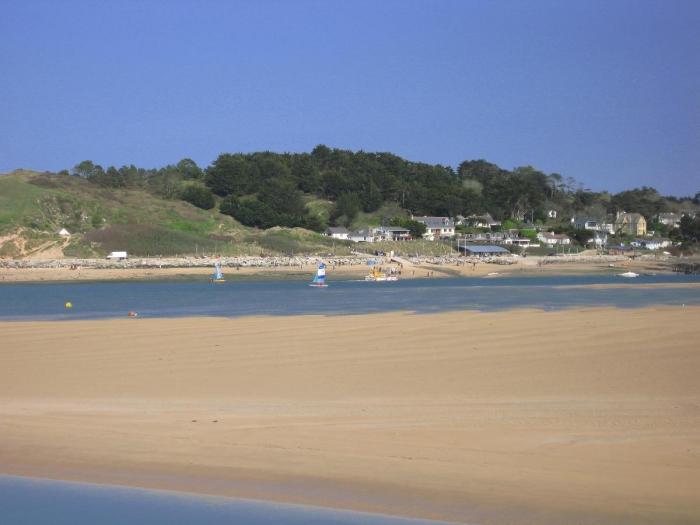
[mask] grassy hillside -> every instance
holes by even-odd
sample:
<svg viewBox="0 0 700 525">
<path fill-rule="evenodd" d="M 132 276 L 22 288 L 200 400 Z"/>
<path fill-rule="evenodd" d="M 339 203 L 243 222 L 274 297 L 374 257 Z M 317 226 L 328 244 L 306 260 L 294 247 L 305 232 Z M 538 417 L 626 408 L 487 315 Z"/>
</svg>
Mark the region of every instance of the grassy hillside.
<svg viewBox="0 0 700 525">
<path fill-rule="evenodd" d="M 233 219 L 214 210 L 204 211 L 183 201 L 161 199 L 141 190 L 123 190 L 100 188 L 80 178 L 24 171 L 16 172 L 0 177 L 0 256 L 13 257 L 30 255 L 55 257 L 63 255 L 84 257 L 103 256 L 111 251 L 125 250 L 134 255 L 221 254 L 228 255 L 270 253 L 268 254 L 327 252 L 333 245 L 332 241 L 312 232 L 277 228 L 263 231 L 243 227 Z M 65 227 L 73 236 L 66 241 L 56 232 Z M 340 252 L 349 251 L 340 247 Z"/>
</svg>

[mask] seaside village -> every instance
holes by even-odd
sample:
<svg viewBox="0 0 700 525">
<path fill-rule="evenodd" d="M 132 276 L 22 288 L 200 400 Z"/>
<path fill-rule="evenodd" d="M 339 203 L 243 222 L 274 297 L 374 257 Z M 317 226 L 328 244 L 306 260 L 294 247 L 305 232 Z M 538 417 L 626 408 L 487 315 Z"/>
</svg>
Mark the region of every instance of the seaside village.
<svg viewBox="0 0 700 525">
<path fill-rule="evenodd" d="M 460 254 L 467 256 L 494 257 L 514 254 L 521 255 L 550 255 L 579 253 L 584 250 L 594 250 L 599 254 L 632 256 L 644 253 L 667 253 L 674 245 L 673 241 L 661 232 L 650 229 L 644 216 L 639 213 L 622 211 L 613 217 L 599 218 L 580 216 L 571 217 L 568 227 L 553 228 L 527 222 L 499 221 L 493 219 L 490 214 L 450 217 L 411 216 L 411 220 L 424 225 L 424 232 L 420 238 L 431 241 L 451 241 Z M 335 239 L 363 243 L 376 243 L 384 241 L 407 241 L 416 239 L 409 228 L 398 226 L 378 226 L 355 231 L 351 231 L 343 227 L 329 227 L 324 234 Z M 667 233 L 679 227 L 682 215 L 674 213 L 659 213 L 654 222 Z M 556 210 L 548 210 L 548 218 L 555 220 L 559 217 Z"/>
</svg>

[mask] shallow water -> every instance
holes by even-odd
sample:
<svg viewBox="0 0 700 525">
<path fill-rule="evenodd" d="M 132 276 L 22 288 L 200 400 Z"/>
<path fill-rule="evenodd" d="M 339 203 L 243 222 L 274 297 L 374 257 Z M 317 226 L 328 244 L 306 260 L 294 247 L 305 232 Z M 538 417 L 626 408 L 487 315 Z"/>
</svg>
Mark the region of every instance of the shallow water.
<svg viewBox="0 0 700 525">
<path fill-rule="evenodd" d="M 700 287 L 682 287 L 684 283 L 700 283 L 700 276 L 664 275 L 625 279 L 618 276 L 559 276 L 423 279 L 379 283 L 359 281 L 331 281 L 328 288 L 311 288 L 305 282 L 287 281 L 229 282 L 217 284 L 206 282 L 121 282 L 10 284 L 0 286 L 0 319 L 95 319 L 126 316 L 129 311 L 137 311 L 140 317 L 220 316 L 229 317 L 254 315 L 355 314 L 397 311 L 414 311 L 421 313 L 461 310 L 477 310 L 486 311 L 516 308 L 534 308 L 552 310 L 576 307 L 599 306 L 630 308 L 657 305 L 700 305 Z M 652 288 L 641 286 L 656 283 L 675 283 L 681 287 Z M 68 300 L 73 304 L 72 310 L 63 307 Z M 610 288 L 585 285 L 618 285 Z"/>
<path fill-rule="evenodd" d="M 181 524 L 216 525 L 437 525 L 445 522 L 405 519 L 373 514 L 333 510 L 307 506 L 278 504 L 218 497 L 195 496 L 165 491 L 155 491 L 109 486 L 32 479 L 0 475 L 0 522 L 4 525 L 93 525 L 160 524 L 177 525 Z"/>
</svg>

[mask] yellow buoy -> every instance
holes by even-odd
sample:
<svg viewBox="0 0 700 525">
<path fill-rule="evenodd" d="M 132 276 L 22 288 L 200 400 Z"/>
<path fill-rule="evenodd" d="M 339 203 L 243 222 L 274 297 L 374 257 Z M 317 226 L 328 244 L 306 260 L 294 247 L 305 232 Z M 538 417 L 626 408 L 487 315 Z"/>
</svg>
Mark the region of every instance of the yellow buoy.
<svg viewBox="0 0 700 525">
<path fill-rule="evenodd" d="M 65 304 L 65 308 L 69 309 L 73 306 L 71 302 L 66 302 Z"/>
</svg>

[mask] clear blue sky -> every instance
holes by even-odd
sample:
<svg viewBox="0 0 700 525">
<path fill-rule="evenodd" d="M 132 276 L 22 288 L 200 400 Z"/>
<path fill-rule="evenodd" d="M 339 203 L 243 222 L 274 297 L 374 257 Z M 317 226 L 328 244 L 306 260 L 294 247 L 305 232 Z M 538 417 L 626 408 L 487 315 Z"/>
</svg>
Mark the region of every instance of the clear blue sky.
<svg viewBox="0 0 700 525">
<path fill-rule="evenodd" d="M 155 168 L 188 156 L 205 167 L 222 152 L 309 151 L 319 143 L 344 149 L 393 152 L 411 160 L 457 166 L 462 160 L 484 158 L 507 168 L 530 164 L 544 171 L 574 177 L 593 190 L 617 190 L 649 184 L 667 194 L 688 195 L 700 190 L 700 2 L 692 0 L 472 1 L 467 0 L 267 1 L 65 1 L 0 0 L 0 173 L 20 167 L 59 170 L 89 158 L 105 166 L 128 164 Z"/>
</svg>

